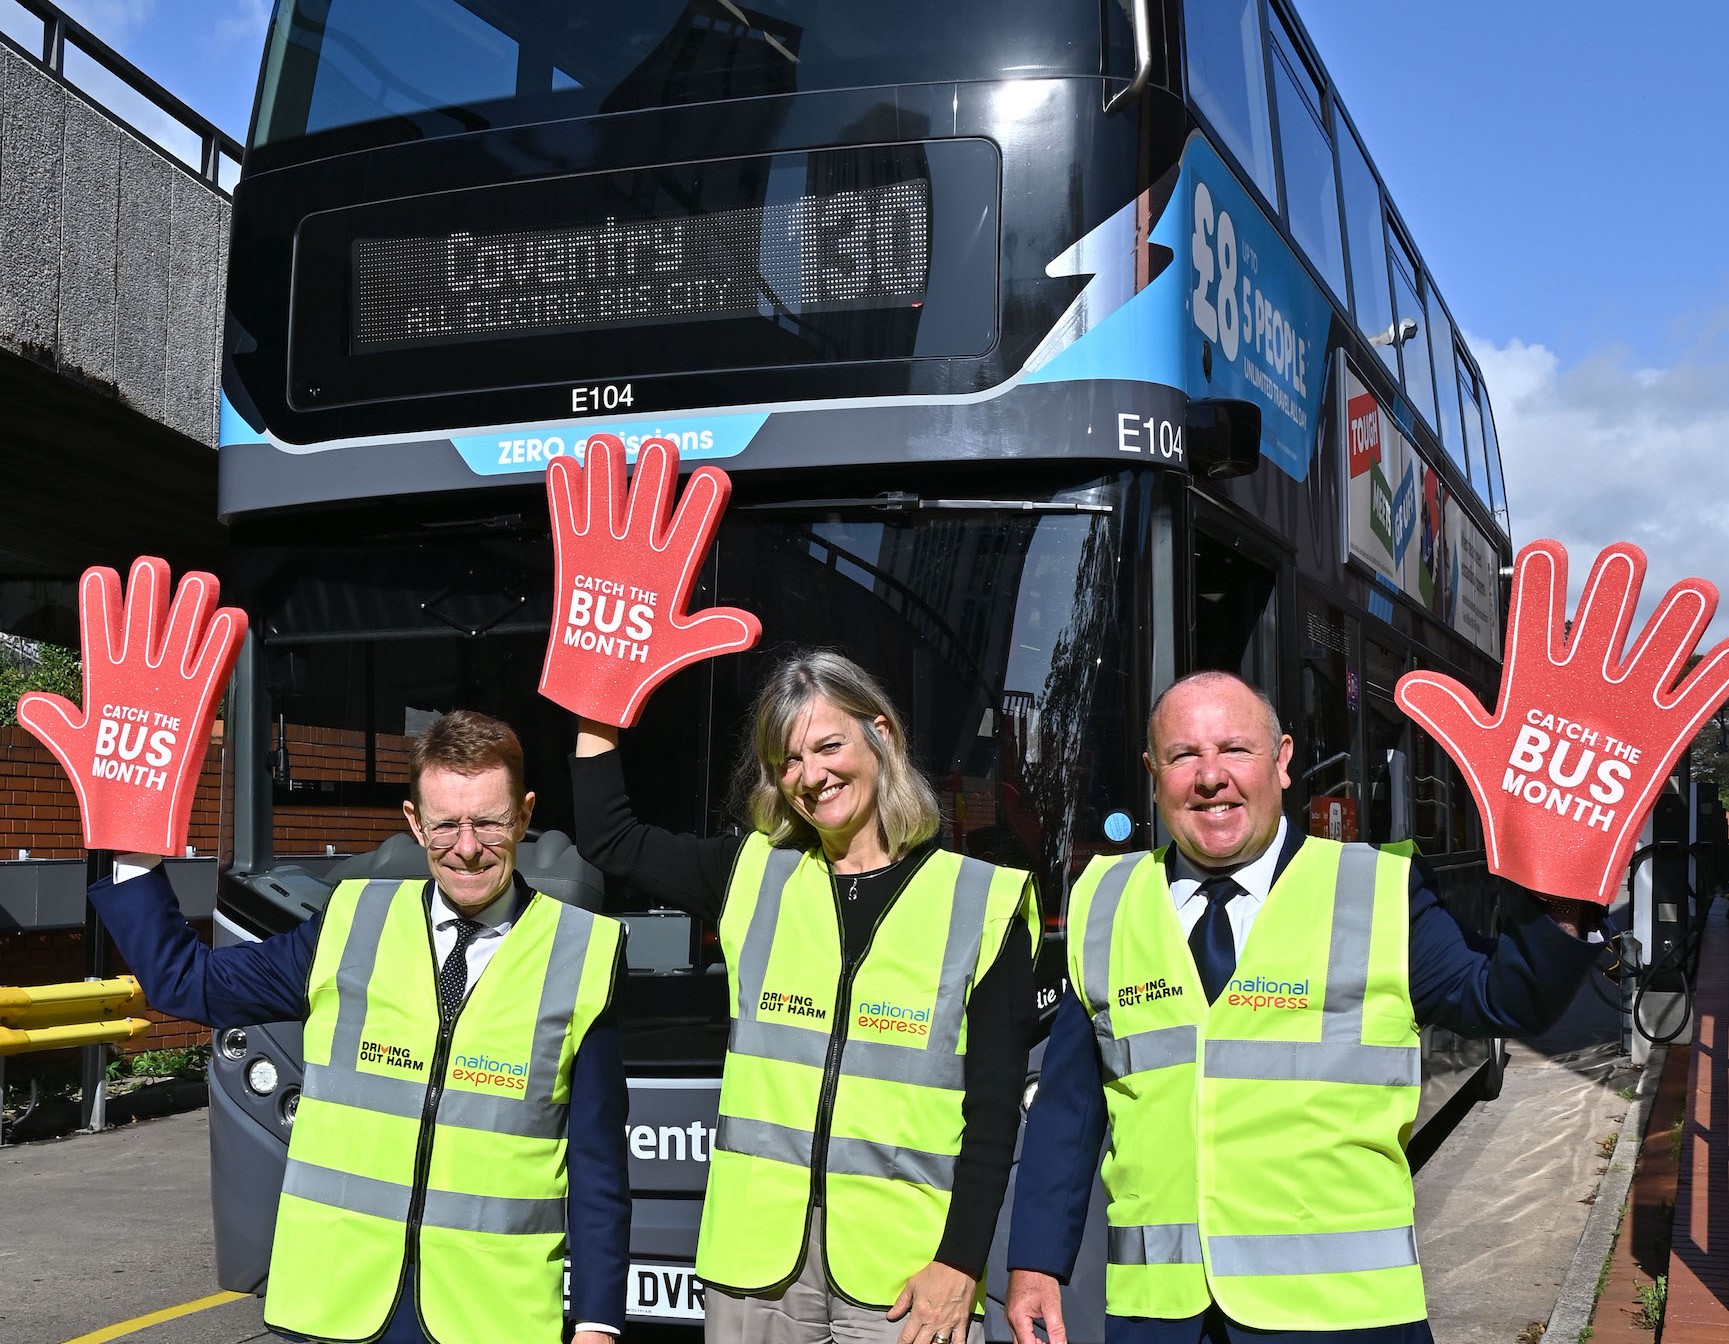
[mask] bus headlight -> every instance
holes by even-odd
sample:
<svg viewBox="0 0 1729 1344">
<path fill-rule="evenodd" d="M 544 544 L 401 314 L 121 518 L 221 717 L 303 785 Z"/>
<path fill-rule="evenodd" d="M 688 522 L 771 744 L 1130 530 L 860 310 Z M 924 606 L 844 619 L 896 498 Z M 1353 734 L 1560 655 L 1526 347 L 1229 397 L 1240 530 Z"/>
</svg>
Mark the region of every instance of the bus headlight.
<svg viewBox="0 0 1729 1344">
<path fill-rule="evenodd" d="M 247 1086 L 258 1096 L 270 1096 L 276 1089 L 279 1082 L 278 1070 L 271 1060 L 264 1058 L 258 1058 L 248 1065 L 245 1074 Z"/>
<path fill-rule="evenodd" d="M 1039 1079 L 1035 1077 L 1027 1081 L 1021 1096 L 1020 1106 L 1023 1117 L 1026 1116 L 1034 1102 L 1039 1088 Z"/>
<path fill-rule="evenodd" d="M 291 1127 L 295 1121 L 300 1093 L 298 1089 L 290 1088 L 285 1091 L 280 1104 L 280 1113 L 282 1122 Z"/>
<path fill-rule="evenodd" d="M 237 1061 L 243 1058 L 247 1052 L 248 1042 L 247 1034 L 243 1028 L 230 1028 L 219 1035 L 218 1047 L 221 1055 L 228 1060 Z"/>
</svg>

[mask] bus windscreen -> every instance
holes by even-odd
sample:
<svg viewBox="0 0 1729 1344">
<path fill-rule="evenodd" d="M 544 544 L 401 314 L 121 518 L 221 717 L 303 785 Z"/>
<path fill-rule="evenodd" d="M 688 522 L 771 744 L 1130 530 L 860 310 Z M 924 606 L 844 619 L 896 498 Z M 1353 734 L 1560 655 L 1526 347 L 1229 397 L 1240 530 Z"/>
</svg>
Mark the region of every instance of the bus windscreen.
<svg viewBox="0 0 1729 1344">
<path fill-rule="evenodd" d="M 630 5 L 584 0 L 549 5 L 529 0 L 294 0 L 280 5 L 268 40 L 252 147 L 275 146 L 335 129 L 396 119 L 406 139 L 544 120 L 834 89 L 1002 77 L 1096 76 L 1101 68 L 1101 10 L 1096 0 L 884 0 L 865 6 L 846 0 L 638 0 Z"/>
</svg>

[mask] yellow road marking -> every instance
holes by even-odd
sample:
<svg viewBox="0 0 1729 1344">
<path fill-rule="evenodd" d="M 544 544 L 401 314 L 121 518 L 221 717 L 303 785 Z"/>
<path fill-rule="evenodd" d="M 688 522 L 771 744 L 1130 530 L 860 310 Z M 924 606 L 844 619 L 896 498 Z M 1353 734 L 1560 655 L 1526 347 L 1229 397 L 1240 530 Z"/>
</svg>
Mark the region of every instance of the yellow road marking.
<svg viewBox="0 0 1729 1344">
<path fill-rule="evenodd" d="M 105 1344 L 163 1322 L 241 1299 L 250 1295 L 242 1292 L 223 1291 L 189 1302 L 157 1311 L 87 1333 L 65 1342 L 65 1344 Z"/>
</svg>

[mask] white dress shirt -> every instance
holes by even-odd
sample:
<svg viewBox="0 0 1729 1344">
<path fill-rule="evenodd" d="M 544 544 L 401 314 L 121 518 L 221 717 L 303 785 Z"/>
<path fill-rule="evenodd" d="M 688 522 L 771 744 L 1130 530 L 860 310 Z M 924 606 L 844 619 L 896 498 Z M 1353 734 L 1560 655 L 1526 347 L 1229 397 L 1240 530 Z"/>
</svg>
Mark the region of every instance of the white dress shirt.
<svg viewBox="0 0 1729 1344">
<path fill-rule="evenodd" d="M 1239 958 L 1254 921 L 1269 894 L 1274 878 L 1277 859 L 1285 844 L 1288 821 L 1281 816 L 1275 836 L 1260 856 L 1228 873 L 1243 889 L 1244 893 L 1232 899 L 1226 906 L 1235 948 Z M 1205 878 L 1220 875 L 1215 872 L 1204 872 L 1191 862 L 1173 844 L 1170 877 L 1171 895 L 1185 936 L 1192 932 L 1209 902 L 1199 889 Z"/>
<path fill-rule="evenodd" d="M 435 967 L 440 969 L 457 941 L 456 921 L 460 918 L 473 918 L 483 926 L 466 947 L 467 985 L 472 989 L 521 911 L 519 900 L 513 886 L 477 915 L 465 916 L 449 903 L 441 888 L 435 886 L 430 905 L 429 916 L 432 928 Z"/>
</svg>

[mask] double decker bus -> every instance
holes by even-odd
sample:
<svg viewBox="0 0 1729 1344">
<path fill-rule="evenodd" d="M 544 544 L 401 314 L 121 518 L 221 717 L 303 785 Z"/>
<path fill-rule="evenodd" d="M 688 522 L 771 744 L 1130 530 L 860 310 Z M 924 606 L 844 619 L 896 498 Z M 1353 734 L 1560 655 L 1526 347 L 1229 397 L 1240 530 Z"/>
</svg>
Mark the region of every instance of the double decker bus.
<svg viewBox="0 0 1729 1344">
<path fill-rule="evenodd" d="M 262 937 L 311 916 L 340 876 L 425 871 L 400 822 L 406 740 L 434 714 L 461 705 L 501 715 L 521 731 L 542 834 L 520 856 L 537 886 L 623 915 L 632 930 L 623 1017 L 632 1082 L 633 1318 L 689 1322 L 702 1313 L 691 1265 L 729 1013 L 714 932 L 584 868 L 569 849 L 571 723 L 535 690 L 554 604 L 544 465 L 607 431 L 633 445 L 658 435 L 732 473 L 734 497 L 693 603 L 748 607 L 764 626 L 757 650 L 683 670 L 653 697 L 622 756 L 637 809 L 660 826 L 706 833 L 734 824 L 725 800 L 750 701 L 769 661 L 790 645 L 833 644 L 874 669 L 906 713 L 918 756 L 946 804 L 945 844 L 1037 873 L 1047 937 L 1036 961 L 1041 1009 L 1061 993 L 1064 899 L 1089 858 L 1162 842 L 1140 748 L 1153 694 L 1189 669 L 1234 668 L 1269 690 L 1296 742 L 1290 814 L 1318 834 L 1373 841 L 1415 838 L 1467 922 L 1495 919 L 1478 818 L 1450 760 L 1393 706 L 1395 680 L 1412 667 L 1441 668 L 1487 696 L 1496 685 L 1509 537 L 1494 424 L 1480 372 L 1288 0 L 641 1 L 277 0 L 233 215 L 220 458 L 220 505 L 233 530 L 229 594 L 252 618 L 230 705 L 219 939 Z M 299 1081 L 297 1025 L 271 1024 L 216 1037 L 211 1120 L 219 1277 L 230 1288 L 258 1288 Z M 1500 1054 L 1429 1033 L 1423 1118 L 1475 1075 L 1494 1083 Z M 1099 1337 L 1102 1256 L 1077 1276 L 1071 1335 Z"/>
</svg>

